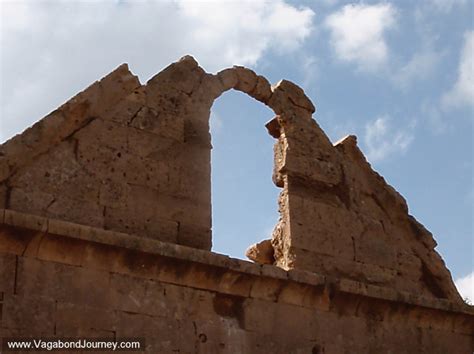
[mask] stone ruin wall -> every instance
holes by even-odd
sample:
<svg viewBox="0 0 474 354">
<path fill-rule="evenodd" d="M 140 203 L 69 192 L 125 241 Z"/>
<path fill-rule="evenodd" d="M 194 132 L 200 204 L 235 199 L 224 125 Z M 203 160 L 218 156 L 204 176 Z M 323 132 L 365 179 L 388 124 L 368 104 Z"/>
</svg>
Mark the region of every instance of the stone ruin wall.
<svg viewBox="0 0 474 354">
<path fill-rule="evenodd" d="M 2 310 L 0 337 L 96 337 L 114 339 L 133 337 L 145 338 L 146 353 L 235 354 L 295 354 L 386 353 L 467 354 L 473 352 L 472 310 L 448 302 L 414 295 L 343 279 L 336 281 L 318 274 L 295 269 L 288 271 L 269 265 L 259 265 L 200 250 L 144 238 L 6 210 L 2 215 L 0 251 L 0 303 Z"/>
<path fill-rule="evenodd" d="M 0 326 L 4 336 L 41 334 L 57 336 L 146 336 L 149 352 L 218 353 L 382 353 L 386 352 L 467 353 L 472 351 L 472 310 L 462 303 L 449 273 L 437 251 L 431 234 L 409 214 L 405 200 L 369 166 L 352 135 L 333 145 L 312 118 L 315 108 L 300 88 L 285 79 L 273 87 L 262 77 L 243 67 L 228 68 L 215 75 L 206 73 L 191 57 L 184 57 L 142 85 L 124 64 L 27 130 L 0 146 L 0 207 L 4 209 L 0 237 L 0 305 L 4 306 Z M 244 92 L 272 108 L 276 115 L 266 126 L 276 141 L 273 180 L 282 189 L 279 200 L 280 219 L 270 241 L 270 257 L 253 259 L 265 264 L 252 264 L 211 253 L 210 153 L 209 114 L 214 100 L 231 87 Z M 249 249 L 258 255 L 260 244 Z"/>
</svg>

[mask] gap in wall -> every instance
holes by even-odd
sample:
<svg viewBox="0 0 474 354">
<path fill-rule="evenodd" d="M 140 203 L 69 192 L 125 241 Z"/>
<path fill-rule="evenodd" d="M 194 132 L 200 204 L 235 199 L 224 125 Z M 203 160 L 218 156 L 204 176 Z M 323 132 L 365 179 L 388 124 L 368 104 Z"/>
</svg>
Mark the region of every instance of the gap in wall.
<svg viewBox="0 0 474 354">
<path fill-rule="evenodd" d="M 273 159 L 273 145 L 275 141 L 268 133 L 265 127 L 265 123 L 274 117 L 273 111 L 260 102 L 241 92 L 232 90 L 225 93 L 215 101 L 211 113 L 211 140 L 213 146 L 211 160 L 212 221 L 213 225 L 212 231 L 213 251 L 231 256 L 235 258 L 246 259 L 245 250 L 252 244 L 271 237 L 271 233 L 278 220 L 278 195 L 282 189 L 276 187 L 272 181 Z"/>
</svg>

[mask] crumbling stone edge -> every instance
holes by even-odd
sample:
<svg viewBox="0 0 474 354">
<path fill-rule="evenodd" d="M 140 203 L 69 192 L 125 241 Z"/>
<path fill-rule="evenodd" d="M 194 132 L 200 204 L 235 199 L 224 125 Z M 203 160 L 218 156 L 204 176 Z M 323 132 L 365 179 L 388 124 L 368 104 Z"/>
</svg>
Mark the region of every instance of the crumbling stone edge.
<svg viewBox="0 0 474 354">
<path fill-rule="evenodd" d="M 263 278 L 269 280 L 288 282 L 316 288 L 330 298 L 337 296 L 347 294 L 375 300 L 376 301 L 401 303 L 405 305 L 452 313 L 459 315 L 474 315 L 474 306 L 459 304 L 447 300 L 428 298 L 384 287 L 370 285 L 347 279 L 337 279 L 306 271 L 294 269 L 286 271 L 276 266 L 266 264 L 262 265 L 229 257 L 225 255 L 152 239 L 148 239 L 129 234 L 105 230 L 50 218 L 42 217 L 6 209 L 0 209 L 0 237 L 6 228 L 21 229 L 36 235 L 51 235 L 62 238 L 117 247 L 132 251 L 136 251 L 176 261 L 189 262 L 239 273 L 252 277 Z M 18 241 L 18 248 L 6 250 L 22 256 L 28 255 L 30 244 L 22 249 Z M 35 243 L 34 247 L 39 248 L 38 239 L 30 242 Z M 0 252 L 5 252 L 0 245 Z M 283 291 L 279 288 L 278 293 Z"/>
</svg>

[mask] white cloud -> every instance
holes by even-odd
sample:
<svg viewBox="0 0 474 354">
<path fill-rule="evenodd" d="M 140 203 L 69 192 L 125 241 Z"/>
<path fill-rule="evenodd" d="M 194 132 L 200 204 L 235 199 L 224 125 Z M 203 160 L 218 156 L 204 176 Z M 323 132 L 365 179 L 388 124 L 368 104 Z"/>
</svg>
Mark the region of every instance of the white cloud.
<svg viewBox="0 0 474 354">
<path fill-rule="evenodd" d="M 217 66 L 222 66 L 223 60 L 228 65 L 237 63 L 254 65 L 262 55 L 264 51 L 270 48 L 274 50 L 293 50 L 299 46 L 303 40 L 309 35 L 312 28 L 313 11 L 308 8 L 297 8 L 287 4 L 281 0 L 272 2 L 264 1 L 195 1 L 178 0 L 177 3 L 185 18 L 192 23 L 195 27 L 190 35 L 197 44 L 204 50 L 209 47 L 211 53 L 215 55 L 215 44 L 222 46 L 221 51 L 218 56 L 213 58 L 218 60 Z"/>
<path fill-rule="evenodd" d="M 456 286 L 463 299 L 467 299 L 471 304 L 474 304 L 474 272 L 472 272 L 464 277 L 463 277 L 456 280 L 455 283 Z"/>
<path fill-rule="evenodd" d="M 311 54 L 309 54 L 300 56 L 300 69 L 302 74 L 304 75 L 301 86 L 306 92 L 309 96 L 311 91 L 315 90 L 316 86 L 317 80 L 320 74 L 319 68 L 320 66 L 320 62 L 317 57 Z"/>
<path fill-rule="evenodd" d="M 221 117 L 215 110 L 211 110 L 210 119 L 210 125 L 211 133 L 216 134 L 214 133 L 219 133 L 221 130 L 223 125 L 223 121 Z"/>
<path fill-rule="evenodd" d="M 444 108 L 449 108 L 465 106 L 469 106 L 474 107 L 474 31 L 465 32 L 464 39 L 464 43 L 458 67 L 458 77 L 456 82 L 451 90 L 443 96 L 442 103 Z"/>
<path fill-rule="evenodd" d="M 320 2 L 325 6 L 329 7 L 332 6 L 336 5 L 341 0 L 321 0 Z"/>
<path fill-rule="evenodd" d="M 361 70 L 373 71 L 384 64 L 388 56 L 388 48 L 384 36 L 385 32 L 394 26 L 396 21 L 396 10 L 391 4 L 387 3 L 375 4 L 377 5 L 353 4 L 344 6 L 342 9 L 328 16 L 325 22 L 326 27 L 331 31 L 331 44 L 338 58 L 343 61 L 356 63 Z"/>
<path fill-rule="evenodd" d="M 428 0 L 429 2 L 430 3 L 434 5 L 436 9 L 445 12 L 450 12 L 453 7 L 457 6 L 461 6 L 467 4 L 467 0 Z"/>
<path fill-rule="evenodd" d="M 398 130 L 394 129 L 388 116 L 382 116 L 367 124 L 366 123 L 365 130 L 364 141 L 367 151 L 367 156 L 370 162 L 375 162 L 380 161 L 395 153 L 404 153 L 412 142 L 413 140 L 413 135 L 411 130 L 415 126 L 411 126 L 409 130 Z"/>
<path fill-rule="evenodd" d="M 172 1 L 58 1 L 53 2 L 33 1 L 0 1 L 1 92 L 0 97 L 2 128 L 0 141 L 24 129 L 88 85 L 124 62 L 128 62 L 132 71 L 145 81 L 168 64 L 187 54 L 193 55 L 207 70 L 215 71 L 233 64 L 255 66 L 268 52 L 283 53 L 297 50 L 312 31 L 314 12 L 308 8 L 289 5 L 283 0 L 269 1 L 221 1 L 205 2 L 178 0 Z"/>
<path fill-rule="evenodd" d="M 396 72 L 392 79 L 395 84 L 402 89 L 406 89 L 411 86 L 414 82 L 426 79 L 432 74 L 433 74 L 444 53 L 438 52 L 432 49 L 428 48 L 415 53 L 409 61 Z"/>
<path fill-rule="evenodd" d="M 438 104 L 433 102 L 429 100 L 425 100 L 420 107 L 419 115 L 429 128 L 434 135 L 438 136 L 453 130 L 453 126 L 451 120 L 447 117 L 445 112 L 440 109 Z"/>
</svg>

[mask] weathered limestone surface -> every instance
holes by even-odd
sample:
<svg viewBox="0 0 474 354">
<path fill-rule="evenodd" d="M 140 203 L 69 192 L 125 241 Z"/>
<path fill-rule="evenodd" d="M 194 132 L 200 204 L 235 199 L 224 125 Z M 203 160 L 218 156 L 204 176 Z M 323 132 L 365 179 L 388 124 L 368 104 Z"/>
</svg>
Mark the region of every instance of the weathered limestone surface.
<svg viewBox="0 0 474 354">
<path fill-rule="evenodd" d="M 0 228 L 0 302 L 2 309 L 0 321 L 0 339 L 11 336 L 59 338 L 63 337 L 110 338 L 145 337 L 144 352 L 155 353 L 277 353 L 285 354 L 394 353 L 471 353 L 473 348 L 473 310 L 469 306 L 349 280 L 327 277 L 295 269 L 287 271 L 272 265 L 260 265 L 201 250 L 145 238 L 2 209 Z"/>
<path fill-rule="evenodd" d="M 275 261 L 274 254 L 274 250 L 272 245 L 271 240 L 264 240 L 250 246 L 246 251 L 246 257 L 255 262 L 261 264 L 273 264 Z"/>
<path fill-rule="evenodd" d="M 471 353 L 473 349 L 473 310 L 463 303 L 430 233 L 410 215 L 405 201 L 368 163 L 351 135 L 333 145 L 312 117 L 316 108 L 301 88 L 285 79 L 273 86 L 263 77 L 244 67 L 233 67 L 214 74 L 207 73 L 188 55 L 165 69 L 142 85 L 124 64 L 19 135 L 0 145 L 0 283 L 0 337 L 24 335 L 120 337 L 146 336 L 148 352 L 227 353 Z M 275 139 L 273 181 L 282 190 L 277 204 L 281 216 L 270 238 L 250 247 L 247 254 L 256 264 L 211 253 L 210 138 L 209 129 L 210 110 L 215 99 L 230 88 L 242 91 L 271 108 L 277 115 L 265 125 Z"/>
<path fill-rule="evenodd" d="M 141 85 L 136 77 L 131 74 L 124 64 L 100 81 L 94 84 L 24 132 L 0 146 L 2 173 L 0 180 L 5 191 L 0 204 L 7 208 L 117 231 L 125 232 L 205 249 L 211 248 L 210 163 L 210 141 L 207 118 L 212 100 L 204 104 L 203 94 L 197 88 L 206 74 L 191 58 L 187 58 L 152 78 L 146 85 Z"/>
</svg>

